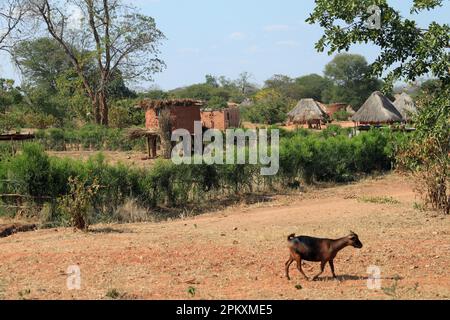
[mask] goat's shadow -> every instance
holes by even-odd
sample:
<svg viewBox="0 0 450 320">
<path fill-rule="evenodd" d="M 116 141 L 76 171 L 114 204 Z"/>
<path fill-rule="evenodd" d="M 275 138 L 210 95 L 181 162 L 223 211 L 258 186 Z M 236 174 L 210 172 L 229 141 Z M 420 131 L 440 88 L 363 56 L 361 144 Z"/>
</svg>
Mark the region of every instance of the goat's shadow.
<svg viewBox="0 0 450 320">
<path fill-rule="evenodd" d="M 368 276 L 364 276 L 350 275 L 347 274 L 343 275 L 337 275 L 336 279 L 331 276 L 328 276 L 320 277 L 315 281 L 341 281 L 339 282 L 348 281 L 369 280 Z"/>
<path fill-rule="evenodd" d="M 94 234 L 117 234 L 128 233 L 132 233 L 132 231 L 124 229 L 117 229 L 109 227 L 104 227 L 106 228 L 101 228 L 89 229 L 88 232 Z"/>
<path fill-rule="evenodd" d="M 341 282 L 346 281 L 355 281 L 362 280 L 366 281 L 371 278 L 367 276 L 350 275 L 346 274 L 344 275 L 337 275 L 336 279 L 331 276 L 327 276 L 321 277 L 314 281 L 337 281 Z M 380 280 L 401 280 L 404 278 L 402 277 L 396 276 L 398 277 L 393 276 L 395 277 L 380 277 Z"/>
</svg>

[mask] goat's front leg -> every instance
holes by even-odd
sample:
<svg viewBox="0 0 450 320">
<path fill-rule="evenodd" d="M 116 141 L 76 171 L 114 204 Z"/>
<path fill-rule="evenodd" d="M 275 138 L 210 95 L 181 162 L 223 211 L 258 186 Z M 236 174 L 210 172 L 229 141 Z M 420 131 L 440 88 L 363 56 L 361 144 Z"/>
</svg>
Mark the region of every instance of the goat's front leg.
<svg viewBox="0 0 450 320">
<path fill-rule="evenodd" d="M 337 277 L 335 273 L 334 265 L 334 261 L 332 260 L 330 260 L 329 263 L 332 273 L 334 279 L 337 279 Z"/>
<path fill-rule="evenodd" d="M 287 279 L 290 280 L 289 271 L 290 266 L 293 262 L 294 260 L 291 255 L 289 259 L 285 264 L 285 270 Z"/>
<path fill-rule="evenodd" d="M 318 279 L 318 278 L 324 271 L 325 266 L 326 262 L 327 261 L 322 261 L 321 264 L 321 272 L 319 273 L 315 276 L 314 276 L 312 280 L 314 281 Z"/>
</svg>

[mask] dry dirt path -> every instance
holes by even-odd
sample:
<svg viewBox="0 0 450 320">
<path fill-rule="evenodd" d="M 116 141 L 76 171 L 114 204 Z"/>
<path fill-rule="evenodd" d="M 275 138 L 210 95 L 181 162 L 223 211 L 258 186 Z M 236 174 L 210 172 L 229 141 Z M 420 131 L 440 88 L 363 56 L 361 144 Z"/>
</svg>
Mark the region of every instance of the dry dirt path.
<svg viewBox="0 0 450 320">
<path fill-rule="evenodd" d="M 259 205 L 235 207 L 219 212 L 186 219 L 161 223 L 97 226 L 93 227 L 94 231 L 86 234 L 66 229 L 53 229 L 17 234 L 0 240 L 0 299 L 103 299 L 113 288 L 124 299 L 383 299 L 450 299 L 450 218 L 438 216 L 414 209 L 415 195 L 407 180 L 397 175 L 389 175 L 350 185 L 311 191 L 304 194 L 277 197 L 276 201 Z M 292 265 L 290 282 L 284 278 L 284 263 L 287 259 L 286 236 L 291 233 L 340 238 L 350 230 L 357 232 L 365 246 L 360 250 L 345 248 L 335 260 L 336 269 L 341 281 L 331 281 L 328 266 L 320 281 L 306 283 Z M 383 290 L 368 290 L 367 285 L 367 268 L 371 265 L 380 266 Z M 67 291 L 67 267 L 78 264 L 81 272 L 81 290 Z M 319 265 L 308 263 L 303 267 L 307 274 L 316 274 Z M 395 199 L 384 204 L 370 201 L 374 197 Z"/>
</svg>

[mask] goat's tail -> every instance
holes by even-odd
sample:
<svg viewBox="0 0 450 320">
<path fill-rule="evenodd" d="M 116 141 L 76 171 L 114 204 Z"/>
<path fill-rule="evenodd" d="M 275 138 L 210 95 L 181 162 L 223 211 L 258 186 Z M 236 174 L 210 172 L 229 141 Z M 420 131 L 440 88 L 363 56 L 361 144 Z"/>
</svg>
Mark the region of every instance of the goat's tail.
<svg viewBox="0 0 450 320">
<path fill-rule="evenodd" d="M 296 236 L 294 232 L 293 234 L 290 234 L 287 238 L 288 241 L 292 241 Z"/>
</svg>

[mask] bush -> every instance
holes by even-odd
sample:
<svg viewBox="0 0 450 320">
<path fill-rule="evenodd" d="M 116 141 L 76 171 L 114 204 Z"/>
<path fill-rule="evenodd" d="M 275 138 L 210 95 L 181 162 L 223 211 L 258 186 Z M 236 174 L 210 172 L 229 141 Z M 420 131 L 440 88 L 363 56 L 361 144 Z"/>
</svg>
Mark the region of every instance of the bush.
<svg viewBox="0 0 450 320">
<path fill-rule="evenodd" d="M 143 110 L 138 108 L 133 107 L 137 104 L 137 100 L 133 99 L 127 99 L 125 100 L 120 100 L 114 102 L 110 109 L 109 116 L 109 125 L 113 128 L 117 128 L 122 129 L 135 126 L 143 126 L 144 124 L 145 115 Z"/>
<path fill-rule="evenodd" d="M 309 135 L 307 136 L 297 135 L 290 138 L 281 139 L 280 154 L 281 173 L 290 183 L 299 178 L 304 180 L 308 183 L 315 181 L 327 181 L 344 182 L 354 180 L 358 174 L 369 173 L 375 170 L 388 170 L 391 166 L 391 161 L 389 149 L 387 147 L 390 142 L 388 137 L 388 133 L 384 133 L 378 130 L 375 130 L 350 138 L 343 134 L 336 135 L 332 134 L 322 133 L 318 135 Z"/>
<path fill-rule="evenodd" d="M 124 130 L 115 128 L 106 128 L 102 126 L 92 125 L 87 125 L 79 129 L 58 129 L 38 130 L 36 133 L 36 137 L 40 143 L 44 146 L 46 150 L 59 151 L 64 151 L 70 148 L 90 150 L 127 151 L 134 150 L 145 151 L 145 143 L 144 139 L 130 140 Z"/>
<path fill-rule="evenodd" d="M 65 223 L 67 215 L 74 217 L 76 211 L 58 210 L 54 204 L 59 198 L 65 199 L 67 206 L 78 208 L 79 214 L 85 217 L 87 202 L 92 210 L 91 222 L 112 221 L 117 217 L 116 213 L 121 206 L 132 201 L 149 210 L 160 207 L 171 208 L 184 208 L 189 205 L 204 203 L 211 200 L 256 191 L 268 191 L 297 186 L 301 183 L 326 182 L 345 182 L 355 180 L 361 175 L 390 169 L 395 142 L 405 138 L 404 134 L 373 130 L 352 138 L 344 134 L 313 134 L 300 130 L 290 133 L 285 133 L 280 142 L 280 171 L 275 177 L 261 177 L 259 165 L 176 165 L 168 160 L 158 160 L 150 170 L 131 168 L 123 165 L 111 166 L 105 163 L 104 158 L 101 154 L 91 158 L 86 162 L 68 159 L 52 158 L 45 154 L 42 147 L 36 144 L 26 144 L 21 154 L 0 162 L 0 179 L 9 179 L 17 181 L 22 188 L 21 193 L 50 204 L 46 209 L 56 211 L 45 215 L 51 217 L 58 223 Z M 99 185 L 89 198 L 82 195 L 78 198 L 73 195 L 81 192 L 81 184 L 87 188 Z M 11 186 L 0 184 L 0 192 L 12 192 Z M 78 226 L 82 226 L 81 217 L 75 216 L 74 220 Z"/>
<path fill-rule="evenodd" d="M 340 110 L 333 114 L 333 119 L 339 121 L 348 121 L 351 116 L 352 115 L 345 110 Z"/>
<path fill-rule="evenodd" d="M 89 223 L 88 215 L 92 205 L 92 200 L 97 194 L 99 187 L 95 180 L 91 185 L 86 184 L 86 182 L 76 178 L 70 177 L 67 182 L 69 187 L 69 194 L 62 196 L 59 200 L 59 206 L 61 210 L 69 215 L 71 225 L 75 228 L 84 231 L 88 229 Z"/>
<path fill-rule="evenodd" d="M 408 171 L 413 175 L 416 181 L 416 186 L 425 203 L 434 209 L 445 214 L 450 214 L 450 190 L 449 186 L 450 176 L 450 130 L 449 126 L 450 112 L 450 87 L 446 87 L 442 86 L 441 90 L 432 93 L 421 98 L 418 102 L 419 107 L 418 112 L 413 119 L 417 130 L 412 134 L 412 139 L 402 141 L 397 150 L 397 158 L 399 167 Z"/>
</svg>

